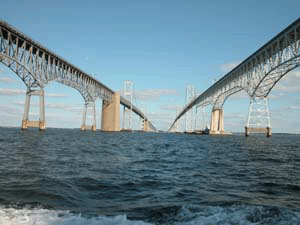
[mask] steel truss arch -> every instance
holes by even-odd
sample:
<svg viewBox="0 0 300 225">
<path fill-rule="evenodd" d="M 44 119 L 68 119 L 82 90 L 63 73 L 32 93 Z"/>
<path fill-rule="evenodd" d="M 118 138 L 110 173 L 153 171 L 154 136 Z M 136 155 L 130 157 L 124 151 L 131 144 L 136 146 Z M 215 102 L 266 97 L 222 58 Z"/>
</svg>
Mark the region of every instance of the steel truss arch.
<svg viewBox="0 0 300 225">
<path fill-rule="evenodd" d="M 222 109 L 225 102 L 230 96 L 234 94 L 244 90 L 247 94 L 247 91 L 242 88 L 243 87 L 238 86 L 236 87 L 235 87 L 225 92 L 224 92 L 218 96 L 216 98 L 213 102 L 212 107 L 213 105 L 213 109 Z"/>
<path fill-rule="evenodd" d="M 43 87 L 39 82 L 35 75 L 30 72 L 26 67 L 14 59 L 8 56 L 1 53 L 0 54 L 0 62 L 6 66 L 18 76 L 24 83 L 29 89 L 39 87 Z"/>
<path fill-rule="evenodd" d="M 177 120 L 185 114 L 190 109 L 195 105 L 201 104 L 201 102 L 211 99 L 214 108 L 223 106 L 225 100 L 233 91 L 234 93 L 236 88 L 240 87 L 248 93 L 250 97 L 266 97 L 282 77 L 289 71 L 299 66 L 300 50 L 300 18 L 299 18 L 285 29 L 251 55 L 231 71 L 221 78 L 195 99 L 186 105 L 176 118 L 169 130 L 170 130 Z"/>
<path fill-rule="evenodd" d="M 264 77 L 259 83 L 255 89 L 255 90 L 254 94 L 250 97 L 267 97 L 271 91 L 282 78 L 291 71 L 300 66 L 300 55 L 279 65 L 264 76 Z"/>
<path fill-rule="evenodd" d="M 2 57 L 0 59 L 4 64 L 11 68 L 15 66 L 14 72 L 19 74 L 17 70 L 20 66 L 24 68 L 28 71 L 26 76 L 20 77 L 25 83 L 28 88 L 37 86 L 44 87 L 50 82 L 55 81 L 68 85 L 78 90 L 86 101 L 87 98 L 90 101 L 99 98 L 106 100 L 110 100 L 114 92 L 110 89 L 89 75 L 52 52 L 3 21 L 0 21 L 0 52 Z M 27 78 L 29 73 L 32 78 Z"/>
<path fill-rule="evenodd" d="M 51 82 L 55 81 L 71 87 L 80 92 L 86 103 L 90 102 L 94 102 L 99 99 L 110 101 L 115 92 L 91 76 L 62 58 L 10 25 L 4 21 L 0 19 L 0 61 L 18 75 L 29 89 L 39 87 L 43 88 Z M 133 111 L 142 118 L 148 121 L 147 117 L 136 107 L 132 104 Z M 121 98 L 121 104 L 127 108 L 130 104 Z M 154 126 L 149 122 L 151 130 L 156 130 Z"/>
</svg>

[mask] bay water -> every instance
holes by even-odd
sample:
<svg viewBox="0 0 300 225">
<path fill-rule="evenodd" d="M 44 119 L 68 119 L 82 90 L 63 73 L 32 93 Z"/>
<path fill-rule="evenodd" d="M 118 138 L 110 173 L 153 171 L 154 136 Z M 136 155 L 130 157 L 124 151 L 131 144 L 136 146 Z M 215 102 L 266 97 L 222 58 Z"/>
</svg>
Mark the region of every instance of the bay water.
<svg viewBox="0 0 300 225">
<path fill-rule="evenodd" d="M 246 138 L 243 134 L 238 134 L 223 136 L 215 136 L 163 133 L 125 132 L 81 132 L 77 129 L 60 129 L 48 128 L 44 133 L 32 128 L 24 132 L 18 128 L 0 128 L 0 224 L 7 225 L 79 225 L 83 224 L 94 225 L 124 224 L 129 225 L 164 224 L 162 225 L 227 224 L 300 224 L 300 134 L 275 134 L 270 138 L 260 135 L 252 135 Z"/>
</svg>

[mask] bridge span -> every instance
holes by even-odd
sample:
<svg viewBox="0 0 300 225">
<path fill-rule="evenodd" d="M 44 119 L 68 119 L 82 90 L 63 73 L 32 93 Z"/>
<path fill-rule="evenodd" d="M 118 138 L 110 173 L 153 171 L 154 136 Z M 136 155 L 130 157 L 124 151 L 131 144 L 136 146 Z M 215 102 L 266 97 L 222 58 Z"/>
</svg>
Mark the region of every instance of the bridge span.
<svg viewBox="0 0 300 225">
<path fill-rule="evenodd" d="M 250 105 L 247 125 L 245 127 L 245 133 L 247 137 L 252 132 L 266 132 L 269 137 L 272 131 L 269 116 L 267 98 L 269 94 L 274 87 L 286 74 L 300 65 L 300 53 L 299 49 L 300 43 L 300 18 L 299 18 L 251 55 L 232 70 L 216 82 L 205 91 L 187 104 L 177 116 L 169 129 L 170 132 L 182 116 L 194 107 L 205 107 L 208 105 L 212 105 L 210 134 L 220 134 L 224 133 L 223 116 L 223 105 L 228 97 L 240 91 L 245 91 L 248 95 L 250 99 Z"/>
<path fill-rule="evenodd" d="M 48 84 L 55 81 L 76 89 L 82 96 L 85 102 L 84 106 L 83 119 L 81 126 L 81 130 L 85 130 L 89 128 L 96 131 L 96 118 L 95 101 L 99 99 L 103 100 L 102 109 L 102 130 L 107 131 L 120 131 L 120 104 L 130 109 L 134 112 L 143 120 L 144 126 L 144 131 L 157 131 L 154 126 L 142 111 L 132 104 L 118 93 L 112 90 L 85 72 L 70 63 L 26 35 L 3 20 L 0 20 L 0 62 L 9 68 L 23 81 L 27 88 L 24 113 L 22 123 L 22 129 L 26 129 L 29 127 L 39 127 L 40 130 L 45 130 L 46 126 L 45 120 L 44 87 Z M 40 117 L 39 121 L 29 121 L 29 115 L 30 99 L 32 95 L 36 95 L 40 97 Z M 88 106 L 93 108 L 93 122 L 91 126 L 86 126 L 86 115 Z"/>
</svg>

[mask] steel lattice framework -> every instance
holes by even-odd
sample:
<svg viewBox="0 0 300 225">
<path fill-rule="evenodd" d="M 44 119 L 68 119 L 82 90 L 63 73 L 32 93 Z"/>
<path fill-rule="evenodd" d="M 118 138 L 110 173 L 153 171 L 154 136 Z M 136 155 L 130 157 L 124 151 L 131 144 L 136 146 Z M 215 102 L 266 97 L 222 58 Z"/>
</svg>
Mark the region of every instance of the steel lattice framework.
<svg viewBox="0 0 300 225">
<path fill-rule="evenodd" d="M 188 111 L 195 105 L 199 106 L 212 105 L 213 109 L 221 109 L 228 97 L 243 90 L 248 93 L 250 98 L 260 97 L 267 97 L 270 92 L 280 79 L 290 71 L 300 66 L 300 52 L 299 48 L 300 44 L 300 18 L 299 18 L 262 47 L 215 83 L 195 99 L 186 105 L 179 115 L 178 115 L 170 128 Z"/>
<path fill-rule="evenodd" d="M 37 88 L 44 88 L 49 83 L 55 81 L 71 87 L 80 92 L 86 104 L 94 102 L 98 99 L 102 99 L 106 101 L 110 100 L 114 94 L 112 90 L 89 75 L 77 67 L 71 64 L 21 32 L 4 21 L 0 20 L 0 61 L 14 72 L 25 84 L 29 90 Z M 136 107 L 132 106 L 134 112 L 144 119 L 148 120 L 146 116 Z M 129 108 L 131 104 L 123 98 L 121 98 L 121 104 L 128 108 Z M 150 122 L 152 130 L 156 130 L 154 126 Z"/>
</svg>

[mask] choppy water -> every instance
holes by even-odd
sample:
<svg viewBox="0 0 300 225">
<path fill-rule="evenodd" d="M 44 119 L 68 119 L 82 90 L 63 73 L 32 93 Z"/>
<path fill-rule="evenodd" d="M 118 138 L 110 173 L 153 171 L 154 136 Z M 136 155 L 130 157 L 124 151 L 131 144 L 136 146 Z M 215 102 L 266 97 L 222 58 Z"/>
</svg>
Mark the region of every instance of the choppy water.
<svg viewBox="0 0 300 225">
<path fill-rule="evenodd" d="M 246 137 L 242 135 L 224 136 L 201 136 L 181 134 L 153 133 L 124 133 L 82 132 L 78 130 L 58 129 L 47 129 L 44 134 L 34 130 L 23 132 L 16 128 L 0 128 L 0 224 L 11 225 L 19 224 L 34 225 L 77 225 L 81 224 L 98 225 L 123 224 L 127 225 L 162 224 L 187 225 L 200 224 L 300 224 L 300 135 L 275 134 L 269 139 L 263 135 Z"/>
</svg>

